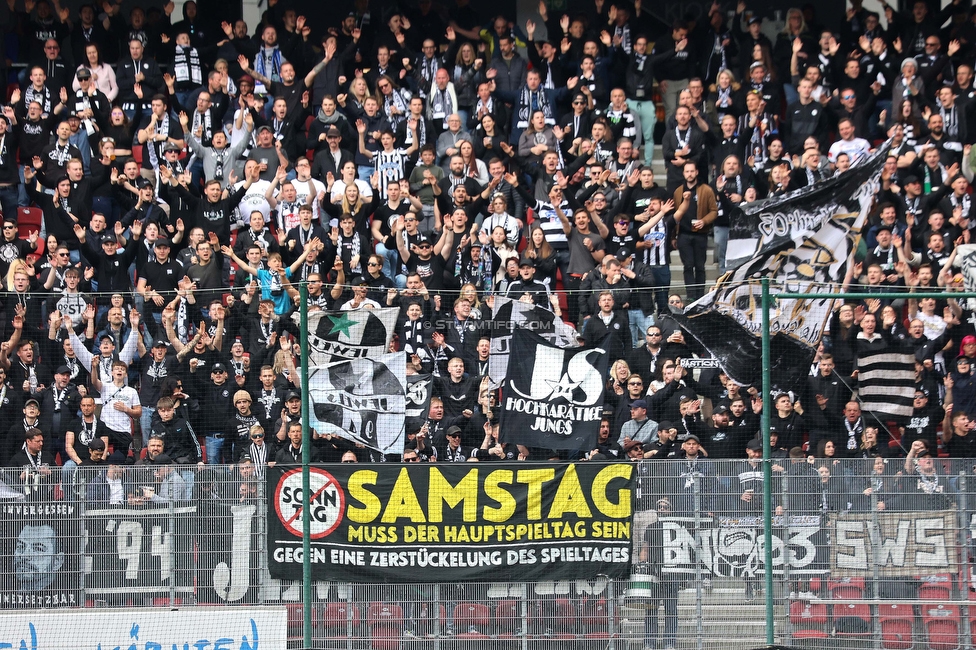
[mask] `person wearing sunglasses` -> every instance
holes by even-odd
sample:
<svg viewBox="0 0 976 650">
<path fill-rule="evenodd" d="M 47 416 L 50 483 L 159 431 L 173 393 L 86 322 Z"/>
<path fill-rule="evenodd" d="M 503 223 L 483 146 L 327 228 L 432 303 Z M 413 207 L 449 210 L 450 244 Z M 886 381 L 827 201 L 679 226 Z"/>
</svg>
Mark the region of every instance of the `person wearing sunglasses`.
<svg viewBox="0 0 976 650">
<path fill-rule="evenodd" d="M 264 429 L 260 424 L 255 424 L 248 430 L 247 437 L 251 444 L 241 445 L 237 462 L 242 462 L 245 457 L 250 458 L 254 466 L 254 475 L 260 479 L 264 478 L 265 467 L 274 467 L 274 457 L 278 450 L 273 438 L 269 439 L 265 436 Z M 268 458 L 273 459 L 269 462 Z"/>
</svg>

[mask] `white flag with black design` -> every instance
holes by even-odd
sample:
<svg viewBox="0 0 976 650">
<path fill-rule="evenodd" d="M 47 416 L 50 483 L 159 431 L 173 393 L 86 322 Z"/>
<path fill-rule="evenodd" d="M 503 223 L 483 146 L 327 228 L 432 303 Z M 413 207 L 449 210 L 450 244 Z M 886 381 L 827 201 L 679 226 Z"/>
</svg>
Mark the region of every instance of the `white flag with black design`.
<svg viewBox="0 0 976 650">
<path fill-rule="evenodd" d="M 341 359 L 364 358 L 376 358 L 388 353 L 399 312 L 397 308 L 383 308 L 381 309 L 362 309 L 342 311 L 315 311 L 308 314 L 308 341 L 311 365 L 324 365 Z M 293 317 L 295 324 L 299 323 L 297 312 Z"/>
<path fill-rule="evenodd" d="M 399 352 L 382 355 L 374 359 L 351 359 L 323 366 L 311 367 L 309 371 L 310 425 L 318 434 L 329 433 L 387 454 L 402 454 L 404 444 L 405 392 L 405 355 Z"/>
</svg>

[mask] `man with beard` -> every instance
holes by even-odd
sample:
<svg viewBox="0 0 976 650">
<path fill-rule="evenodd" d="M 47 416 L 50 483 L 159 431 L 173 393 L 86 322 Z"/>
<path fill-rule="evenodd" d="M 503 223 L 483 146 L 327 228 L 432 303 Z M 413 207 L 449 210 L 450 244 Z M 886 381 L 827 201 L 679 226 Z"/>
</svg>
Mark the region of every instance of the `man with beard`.
<svg viewBox="0 0 976 650">
<path fill-rule="evenodd" d="M 447 431 L 445 435 L 446 439 L 446 444 L 437 451 L 436 457 L 439 462 L 466 462 L 474 450 L 473 448 L 462 445 L 461 428 L 457 426 L 452 426 Z"/>
<path fill-rule="evenodd" d="M 57 572 L 64 566 L 64 553 L 59 551 L 56 532 L 51 524 L 25 524 L 19 533 L 13 555 L 13 571 L 19 583 L 19 592 L 37 592 L 51 587 L 57 577 Z"/>
<path fill-rule="evenodd" d="M 43 390 L 38 392 L 36 396 L 39 402 L 41 413 L 40 417 L 41 429 L 48 432 L 51 443 L 51 454 L 60 454 L 65 459 L 64 445 L 67 429 L 78 410 L 81 399 L 78 389 L 74 384 L 70 383 L 71 371 L 65 364 L 56 368 L 51 385 Z"/>
<path fill-rule="evenodd" d="M 611 440 L 610 433 L 610 419 L 604 416 L 601 420 L 598 436 L 597 445 L 594 449 L 582 456 L 582 460 L 593 460 L 595 456 L 599 454 L 608 459 L 623 459 L 624 455 L 623 449 L 617 441 Z"/>
<path fill-rule="evenodd" d="M 743 432 L 730 426 L 730 410 L 725 405 L 719 405 L 713 409 L 711 416 L 712 424 L 707 433 L 708 438 L 705 444 L 708 451 L 709 458 L 715 460 L 736 458 L 740 457 L 742 447 L 748 439 L 752 437 L 753 432 Z"/>
<path fill-rule="evenodd" d="M 73 478 L 76 468 L 84 464 L 84 460 L 88 458 L 89 445 L 96 439 L 108 445 L 108 435 L 104 428 L 100 428 L 100 423 L 95 416 L 95 401 L 93 396 L 86 396 L 80 399 L 80 417 L 68 424 L 64 442 L 67 458 L 62 468 L 62 484 L 68 486 L 73 485 Z"/>
<path fill-rule="evenodd" d="M 843 405 L 847 403 L 851 395 L 851 391 L 839 375 L 834 372 L 834 362 L 832 354 L 824 353 L 820 358 L 817 375 L 807 379 L 807 391 L 801 403 L 811 405 L 806 412 L 810 429 L 810 448 L 814 450 L 821 438 L 832 438 L 839 429 L 840 421 L 843 417 Z"/>
</svg>

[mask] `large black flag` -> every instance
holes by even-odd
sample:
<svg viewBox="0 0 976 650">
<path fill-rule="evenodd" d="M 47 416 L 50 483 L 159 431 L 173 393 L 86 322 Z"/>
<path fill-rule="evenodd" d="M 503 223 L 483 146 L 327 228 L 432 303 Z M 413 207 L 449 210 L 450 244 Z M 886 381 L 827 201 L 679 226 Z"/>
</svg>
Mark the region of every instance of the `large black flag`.
<svg viewBox="0 0 976 650">
<path fill-rule="evenodd" d="M 543 449 L 591 449 L 595 447 L 603 409 L 605 381 L 609 356 L 605 346 L 567 349 L 551 344 L 542 337 L 517 327 L 511 337 L 511 355 L 520 362 L 510 366 L 503 388 L 503 400 L 500 440 Z"/>
<path fill-rule="evenodd" d="M 539 335 L 549 342 L 563 348 L 578 347 L 577 332 L 545 306 L 540 306 L 500 296 L 495 296 L 492 317 L 491 344 L 489 362 L 489 377 L 492 387 L 500 386 L 507 374 L 513 329 L 526 328 Z"/>
<path fill-rule="evenodd" d="M 889 146 L 884 145 L 866 161 L 837 178 L 747 206 L 731 226 L 728 250 L 729 265 L 738 266 L 719 279 L 714 289 L 676 316 L 683 329 L 738 383 L 757 385 L 761 380 L 761 278 L 771 279 L 771 295 L 780 292 L 824 294 L 822 299 L 775 300 L 770 310 L 771 355 L 769 363 L 777 389 L 790 390 L 807 372 L 834 305 L 834 294 L 840 290 L 846 275 L 851 254 L 857 248 Z"/>
</svg>

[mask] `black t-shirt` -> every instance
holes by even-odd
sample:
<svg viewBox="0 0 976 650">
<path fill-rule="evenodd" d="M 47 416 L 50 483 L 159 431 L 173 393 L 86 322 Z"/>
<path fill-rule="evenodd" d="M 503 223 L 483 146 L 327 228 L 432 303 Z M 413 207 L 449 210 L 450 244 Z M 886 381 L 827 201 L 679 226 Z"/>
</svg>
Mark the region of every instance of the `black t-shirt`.
<svg viewBox="0 0 976 650">
<path fill-rule="evenodd" d="M 410 210 L 411 206 L 409 200 L 402 199 L 397 207 L 393 208 L 389 207 L 389 202 L 386 202 L 377 208 L 374 214 L 374 220 L 379 219 L 381 224 L 380 231 L 384 238 L 383 244 L 389 249 L 396 249 L 396 244 L 392 236 L 392 226 L 396 218 L 407 214 Z"/>
<path fill-rule="evenodd" d="M 74 442 L 73 447 L 77 455 L 83 462 L 90 459 L 88 445 L 96 438 L 108 435 L 107 430 L 96 417 L 93 423 L 85 423 L 82 418 L 77 418 L 67 427 L 66 431 L 70 431 L 74 433 Z"/>
<path fill-rule="evenodd" d="M 421 260 L 418 255 L 412 253 L 407 264 L 408 269 L 411 274 L 415 272 L 419 274 L 425 286 L 429 290 L 439 290 L 444 288 L 444 262 L 443 257 L 435 254 L 428 260 Z"/>
<path fill-rule="evenodd" d="M 615 255 L 620 249 L 625 248 L 634 256 L 637 252 L 635 249 L 636 238 L 633 233 L 633 228 L 626 235 L 622 236 L 615 234 L 611 235 L 605 242 L 607 255 Z"/>
<path fill-rule="evenodd" d="M 148 261 L 140 272 L 141 277 L 146 280 L 146 286 L 163 295 L 167 302 L 174 297 L 166 292 L 175 292 L 178 288 L 178 282 L 182 279 L 184 272 L 181 264 L 171 258 L 162 264 L 155 259 Z M 158 305 L 152 300 L 147 300 L 145 305 L 154 311 L 162 311 L 163 307 Z"/>
<path fill-rule="evenodd" d="M 181 371 L 181 376 L 190 379 L 194 386 L 194 391 L 191 395 L 198 398 L 202 395 L 201 391 L 202 387 L 210 383 L 210 375 L 213 364 L 219 362 L 219 358 L 216 352 L 206 348 L 201 354 L 191 350 L 184 360 L 184 365 Z M 191 363 L 195 358 L 197 361 L 195 372 L 191 373 L 190 368 Z M 204 407 L 203 402 L 200 407 Z M 184 389 L 184 392 L 190 392 Z"/>
<path fill-rule="evenodd" d="M 291 115 L 300 104 L 302 96 L 306 88 L 303 78 L 296 78 L 294 83 L 288 86 L 280 82 L 272 82 L 271 87 L 271 96 L 277 99 L 280 97 L 285 99 L 287 107 L 287 115 Z"/>
</svg>

